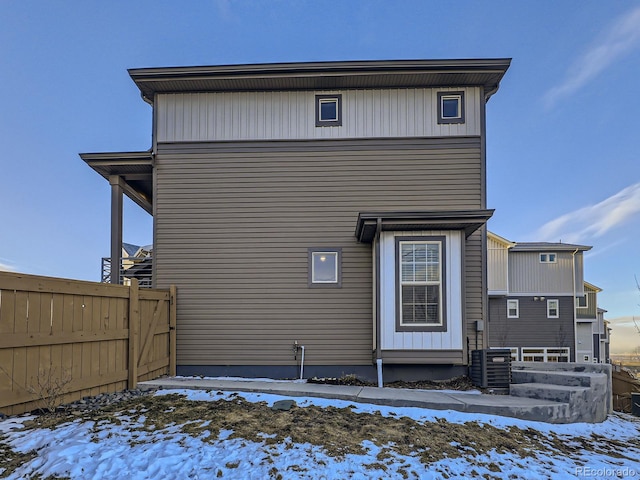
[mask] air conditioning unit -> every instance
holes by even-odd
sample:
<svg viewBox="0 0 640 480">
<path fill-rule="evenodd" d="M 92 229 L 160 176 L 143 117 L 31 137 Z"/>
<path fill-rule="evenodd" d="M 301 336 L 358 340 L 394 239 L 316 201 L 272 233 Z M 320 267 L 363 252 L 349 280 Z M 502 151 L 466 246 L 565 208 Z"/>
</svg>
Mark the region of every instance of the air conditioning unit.
<svg viewBox="0 0 640 480">
<path fill-rule="evenodd" d="M 509 388 L 511 380 L 511 351 L 508 349 L 486 349 L 482 350 L 472 350 L 472 363 L 470 369 L 470 375 L 472 383 L 478 387 L 493 390 L 493 393 L 505 394 L 509 394 Z"/>
</svg>

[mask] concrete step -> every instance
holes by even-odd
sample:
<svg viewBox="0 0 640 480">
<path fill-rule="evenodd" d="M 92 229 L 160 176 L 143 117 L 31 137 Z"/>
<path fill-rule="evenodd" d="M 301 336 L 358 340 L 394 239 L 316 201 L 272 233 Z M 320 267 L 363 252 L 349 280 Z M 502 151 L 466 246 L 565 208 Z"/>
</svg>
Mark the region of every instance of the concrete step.
<svg viewBox="0 0 640 480">
<path fill-rule="evenodd" d="M 558 385 L 584 387 L 588 388 L 592 386 L 592 380 L 594 376 L 606 379 L 606 374 L 589 373 L 570 371 L 534 370 L 512 370 L 511 375 L 512 384 L 532 383 L 551 384 Z"/>
<path fill-rule="evenodd" d="M 562 385 L 543 383 L 520 383 L 511 385 L 510 396 L 547 400 L 563 403 L 573 404 L 577 401 L 580 402 L 585 398 L 589 391 L 588 387 Z"/>
</svg>

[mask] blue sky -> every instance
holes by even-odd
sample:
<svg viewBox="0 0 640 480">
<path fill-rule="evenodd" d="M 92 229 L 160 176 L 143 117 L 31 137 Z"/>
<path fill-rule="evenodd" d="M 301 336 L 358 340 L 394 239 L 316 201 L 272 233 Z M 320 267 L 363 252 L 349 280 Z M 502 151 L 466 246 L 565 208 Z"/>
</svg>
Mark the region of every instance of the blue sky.
<svg viewBox="0 0 640 480">
<path fill-rule="evenodd" d="M 488 207 L 497 209 L 489 229 L 513 241 L 565 241 L 594 246 L 585 261 L 586 280 L 603 288 L 599 303 L 620 328 L 630 327 L 629 316 L 640 316 L 640 297 L 633 275 L 640 275 L 639 241 L 640 231 L 640 93 L 640 4 L 635 1 L 599 1 L 581 0 L 521 2 L 342 1 L 206 1 L 194 2 L 146 1 L 73 1 L 63 2 L 0 0 L 0 268 L 21 272 L 98 281 L 101 257 L 109 254 L 109 185 L 80 160 L 78 152 L 146 150 L 151 143 L 151 108 L 141 100 L 126 68 L 163 66 L 364 59 L 513 58 L 512 65 L 487 108 Z M 129 201 L 125 210 L 125 242 L 150 244 L 152 219 Z"/>
</svg>

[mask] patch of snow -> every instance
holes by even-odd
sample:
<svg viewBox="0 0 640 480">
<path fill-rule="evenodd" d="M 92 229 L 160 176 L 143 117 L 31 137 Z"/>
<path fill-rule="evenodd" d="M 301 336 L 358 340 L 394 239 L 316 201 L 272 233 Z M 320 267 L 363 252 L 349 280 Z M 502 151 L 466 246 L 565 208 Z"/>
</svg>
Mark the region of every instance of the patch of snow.
<svg viewBox="0 0 640 480">
<path fill-rule="evenodd" d="M 595 451 L 579 451 L 571 457 L 559 454 L 552 447 L 528 457 L 494 451 L 482 454 L 465 448 L 465 455 L 458 458 L 445 458 L 426 466 L 415 455 L 401 455 L 388 449 L 378 458 L 384 447 L 368 441 L 362 443 L 364 453 L 337 458 L 329 456 L 321 447 L 306 443 L 293 443 L 289 438 L 278 444 L 231 438 L 233 430 L 221 430 L 217 439 L 208 438 L 209 431 L 195 437 L 181 431 L 179 425 L 172 425 L 157 431 L 144 430 L 144 416 L 132 417 L 123 416 L 117 417 L 121 424 L 75 420 L 54 429 L 24 430 L 23 423 L 31 417 L 10 418 L 0 421 L 0 440 L 17 452 L 37 451 L 37 456 L 23 464 L 7 478 L 15 480 L 37 476 L 59 476 L 81 479 L 126 478 L 131 479 L 184 478 L 194 479 L 225 478 L 261 479 L 273 477 L 274 470 L 287 479 L 349 478 L 354 479 L 383 478 L 429 478 L 438 477 L 463 478 L 487 476 L 494 478 L 574 478 L 584 476 L 611 478 L 640 476 L 640 449 L 630 446 L 623 452 L 626 458 L 619 458 Z M 392 407 L 309 397 L 295 397 L 298 407 L 308 406 L 349 408 L 358 413 L 376 413 L 393 418 L 408 417 L 422 423 L 442 419 L 452 423 L 476 422 L 504 429 L 511 427 L 537 430 L 543 438 L 553 433 L 568 443 L 594 442 L 592 435 L 597 435 L 623 443 L 640 435 L 640 422 L 631 416 L 616 414 L 599 424 L 554 425 L 495 416 L 449 411 L 438 411 L 412 407 Z M 288 397 L 270 394 L 235 392 L 210 392 L 199 390 L 169 390 L 156 392 L 156 396 L 175 393 L 197 401 L 213 401 L 241 397 L 250 402 L 265 402 L 269 405 Z"/>
</svg>

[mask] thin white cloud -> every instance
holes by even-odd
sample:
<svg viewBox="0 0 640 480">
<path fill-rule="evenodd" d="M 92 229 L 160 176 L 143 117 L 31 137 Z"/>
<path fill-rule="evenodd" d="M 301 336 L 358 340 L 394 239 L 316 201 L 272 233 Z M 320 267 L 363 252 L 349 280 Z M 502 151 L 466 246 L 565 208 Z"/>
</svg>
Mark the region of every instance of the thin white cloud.
<svg viewBox="0 0 640 480">
<path fill-rule="evenodd" d="M 563 215 L 543 225 L 536 234 L 536 238 L 542 241 L 557 241 L 561 240 L 568 243 L 583 243 L 589 239 L 600 237 L 615 228 L 627 223 L 640 216 L 640 182 L 624 189 L 612 196 L 597 204 L 588 206 Z"/>
<path fill-rule="evenodd" d="M 564 82 L 550 89 L 544 96 L 545 105 L 549 108 L 553 106 L 559 98 L 574 93 L 614 62 L 635 49 L 640 47 L 640 7 L 636 7 L 615 20 L 613 24 L 606 30 L 599 41 L 587 51 L 572 65 Z"/>
<path fill-rule="evenodd" d="M 11 266 L 0 262 L 0 271 L 13 272 L 15 272 L 16 271 L 14 267 Z"/>
</svg>

